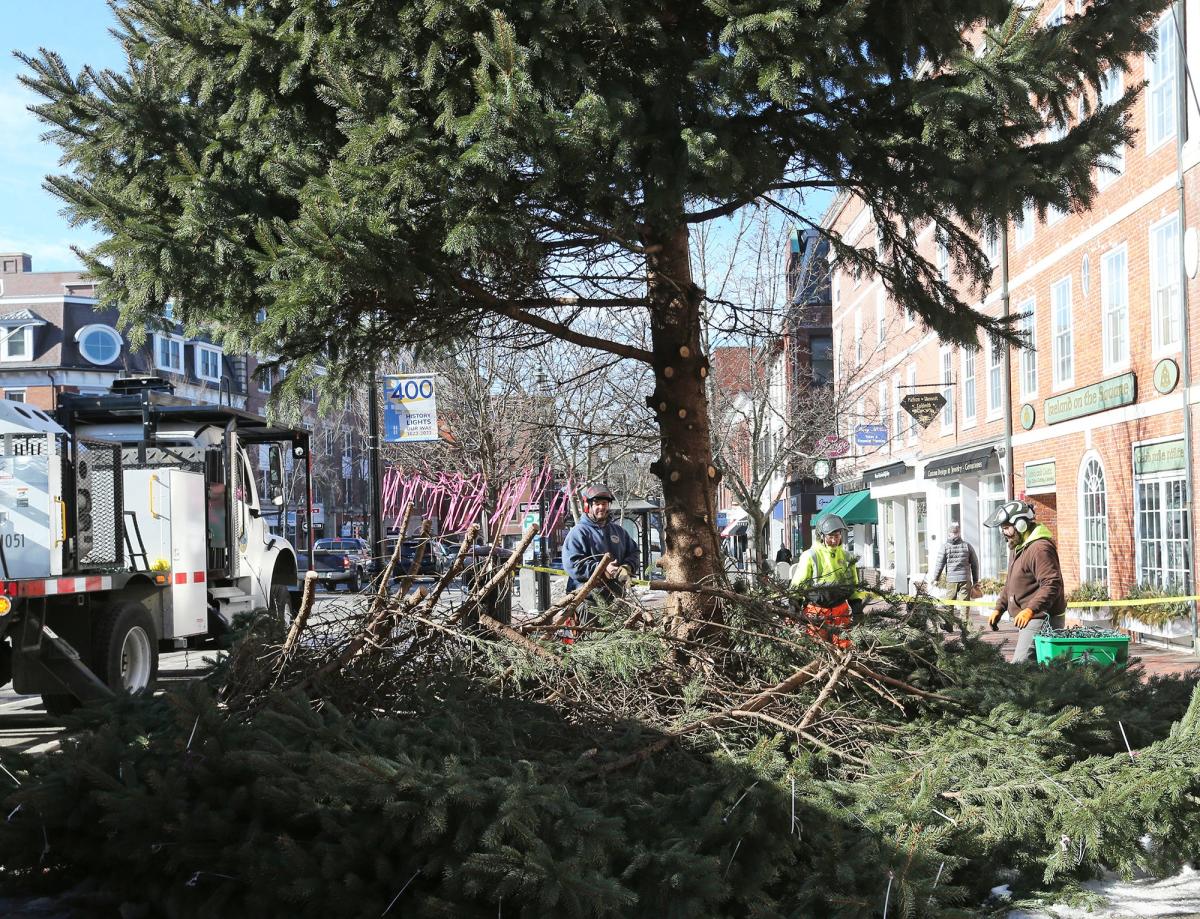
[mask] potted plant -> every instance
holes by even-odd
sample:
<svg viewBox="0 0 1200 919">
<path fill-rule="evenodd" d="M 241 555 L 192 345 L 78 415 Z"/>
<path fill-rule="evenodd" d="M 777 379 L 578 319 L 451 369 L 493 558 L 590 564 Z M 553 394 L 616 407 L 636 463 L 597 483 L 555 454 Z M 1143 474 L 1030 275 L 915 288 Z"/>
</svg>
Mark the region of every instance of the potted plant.
<svg viewBox="0 0 1200 919">
<path fill-rule="evenodd" d="M 1111 627 L 1113 618 L 1113 608 L 1105 606 L 1086 607 L 1068 608 L 1067 617 L 1075 619 L 1082 623 L 1099 627 Z M 1107 583 L 1100 581 L 1090 581 L 1082 583 L 1067 595 L 1067 601 L 1072 602 L 1107 601 L 1111 599 Z"/>
<path fill-rule="evenodd" d="M 994 600 L 1000 593 L 1004 586 L 1007 575 L 1007 571 L 1002 571 L 996 577 L 990 578 L 983 578 L 978 581 L 977 585 L 982 593 L 983 598 Z"/>
<path fill-rule="evenodd" d="M 1184 601 L 1169 602 L 1166 598 L 1186 595 L 1186 590 L 1174 583 L 1159 585 L 1142 583 L 1134 586 L 1128 592 L 1128 599 L 1162 599 L 1163 602 L 1115 609 L 1115 616 L 1122 628 L 1160 638 L 1171 639 L 1189 636 L 1191 632 L 1191 608 L 1189 603 Z"/>
</svg>

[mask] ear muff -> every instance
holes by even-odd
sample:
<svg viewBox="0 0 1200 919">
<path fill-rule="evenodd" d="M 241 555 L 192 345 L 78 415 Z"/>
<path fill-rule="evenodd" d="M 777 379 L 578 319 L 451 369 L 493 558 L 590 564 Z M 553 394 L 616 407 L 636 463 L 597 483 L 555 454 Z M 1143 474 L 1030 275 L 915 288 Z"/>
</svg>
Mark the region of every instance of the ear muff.
<svg viewBox="0 0 1200 919">
<path fill-rule="evenodd" d="M 1020 533 L 1026 533 L 1029 529 L 1029 522 L 1023 517 L 1019 517 L 1014 520 L 1013 525 L 1016 530 Z"/>
</svg>

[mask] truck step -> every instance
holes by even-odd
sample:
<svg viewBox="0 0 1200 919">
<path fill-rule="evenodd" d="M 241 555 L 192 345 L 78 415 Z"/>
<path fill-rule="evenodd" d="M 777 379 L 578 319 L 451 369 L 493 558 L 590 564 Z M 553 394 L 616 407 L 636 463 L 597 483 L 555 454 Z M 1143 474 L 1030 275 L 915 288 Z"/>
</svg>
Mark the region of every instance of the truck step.
<svg viewBox="0 0 1200 919">
<path fill-rule="evenodd" d="M 223 602 L 231 599 L 235 600 L 241 598 L 245 598 L 248 602 L 249 598 L 244 591 L 236 587 L 228 586 L 210 588 L 208 592 L 210 596 L 219 601 Z"/>
</svg>

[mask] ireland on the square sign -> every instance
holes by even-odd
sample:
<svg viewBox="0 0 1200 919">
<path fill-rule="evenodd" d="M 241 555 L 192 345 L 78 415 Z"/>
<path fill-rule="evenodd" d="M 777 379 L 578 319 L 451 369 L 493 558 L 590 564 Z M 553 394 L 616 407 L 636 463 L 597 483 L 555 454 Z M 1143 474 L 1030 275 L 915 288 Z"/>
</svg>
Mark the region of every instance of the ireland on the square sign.
<svg viewBox="0 0 1200 919">
<path fill-rule="evenodd" d="M 919 393 L 906 395 L 900 402 L 901 407 L 924 428 L 930 424 L 946 404 L 946 399 L 942 394 L 935 392 L 930 393 Z"/>
<path fill-rule="evenodd" d="M 384 441 L 391 443 L 405 443 L 438 441 L 438 432 L 435 391 L 435 376 L 431 374 L 388 375 L 384 378 L 383 409 Z"/>
</svg>

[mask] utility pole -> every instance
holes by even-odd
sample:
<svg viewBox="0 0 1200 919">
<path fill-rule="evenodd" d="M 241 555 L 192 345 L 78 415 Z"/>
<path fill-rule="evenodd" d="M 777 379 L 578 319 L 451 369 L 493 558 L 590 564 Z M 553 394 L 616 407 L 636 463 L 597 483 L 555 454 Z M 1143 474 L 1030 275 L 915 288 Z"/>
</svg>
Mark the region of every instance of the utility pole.
<svg viewBox="0 0 1200 919">
<path fill-rule="evenodd" d="M 372 557 L 378 561 L 382 561 L 384 540 L 382 527 L 380 446 L 381 435 L 378 402 L 379 393 L 378 366 L 373 363 L 369 377 L 368 390 L 368 476 L 371 552 Z"/>
<path fill-rule="evenodd" d="M 544 569 L 550 564 L 547 549 L 546 517 L 547 513 L 546 486 L 541 489 L 538 499 L 539 521 L 537 564 L 539 568 Z M 536 574 L 537 609 L 540 613 L 549 609 L 551 589 L 549 572 L 545 570 L 538 570 Z M 549 413 L 545 412 L 544 400 L 550 397 L 549 381 L 544 373 L 539 372 L 537 378 L 537 398 L 543 402 L 538 407 L 538 415 L 544 422 Z M 547 444 L 547 429 L 543 425 L 539 431 L 540 451 L 543 470 L 549 467 L 549 450 Z"/>
</svg>

